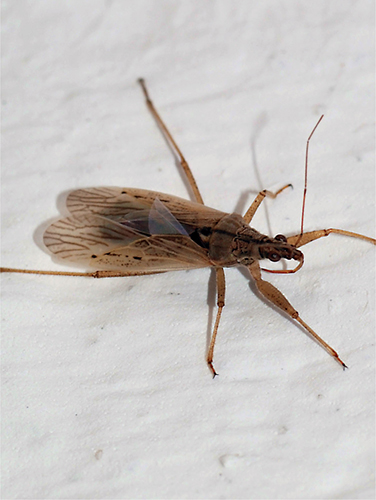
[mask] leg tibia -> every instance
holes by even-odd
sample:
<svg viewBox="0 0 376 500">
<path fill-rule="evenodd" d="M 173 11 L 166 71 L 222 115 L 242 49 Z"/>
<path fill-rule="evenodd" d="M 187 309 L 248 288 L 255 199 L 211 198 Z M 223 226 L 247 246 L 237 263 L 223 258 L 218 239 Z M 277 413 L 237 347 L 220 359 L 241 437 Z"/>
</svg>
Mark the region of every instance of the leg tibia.
<svg viewBox="0 0 376 500">
<path fill-rule="evenodd" d="M 333 349 L 320 337 L 300 318 L 299 314 L 280 291 L 270 283 L 262 279 L 259 267 L 257 262 L 249 267 L 251 273 L 254 279 L 259 292 L 268 300 L 280 309 L 285 312 L 293 319 L 297 321 L 332 357 L 344 368 L 346 368 L 346 366 L 340 358 L 334 349 Z"/>
</svg>

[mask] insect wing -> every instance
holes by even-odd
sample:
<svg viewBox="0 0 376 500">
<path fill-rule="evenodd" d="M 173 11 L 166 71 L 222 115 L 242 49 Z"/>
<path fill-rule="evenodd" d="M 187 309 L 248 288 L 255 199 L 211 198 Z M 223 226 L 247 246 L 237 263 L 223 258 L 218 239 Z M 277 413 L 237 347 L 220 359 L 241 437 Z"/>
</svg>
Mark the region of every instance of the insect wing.
<svg viewBox="0 0 376 500">
<path fill-rule="evenodd" d="M 133 196 L 129 196 L 122 188 L 112 187 L 94 187 L 96 188 L 81 189 L 73 191 L 67 196 L 66 205 L 71 214 L 76 215 L 90 212 L 95 214 L 99 214 L 115 220 L 125 217 L 130 213 L 134 213 L 146 209 L 150 209 L 152 202 L 145 201 L 143 197 L 137 198 Z"/>
<path fill-rule="evenodd" d="M 131 188 L 109 187 L 96 187 L 94 188 L 80 189 L 70 193 L 66 202 L 66 206 L 71 214 L 76 215 L 89 212 L 102 215 L 121 223 L 137 219 L 137 212 L 144 214 L 143 210 L 150 210 L 157 198 L 171 213 L 189 234 L 198 227 L 212 227 L 226 214 L 222 212 L 185 199 L 166 194 L 153 191 Z"/>
<path fill-rule="evenodd" d="M 151 235 L 160 234 L 182 234 L 188 236 L 188 234 L 186 230 L 172 214 L 163 204 L 158 198 L 156 198 L 149 212 L 149 231 Z"/>
<path fill-rule="evenodd" d="M 92 267 L 98 270 L 109 270 L 122 272 L 143 271 L 157 272 L 208 267 L 210 263 L 205 250 L 195 243 L 187 236 L 179 234 L 160 235 L 148 236 L 127 225 L 117 222 L 105 217 L 89 213 L 85 213 L 58 220 L 49 226 L 44 235 L 44 244 L 56 256 L 67 261 L 76 263 L 84 267 Z"/>
<path fill-rule="evenodd" d="M 86 262 L 91 256 L 105 253 L 117 247 L 127 245 L 138 239 L 142 238 L 143 235 L 131 228 L 124 226 L 104 217 L 87 213 L 76 216 L 73 216 L 58 220 L 49 226 L 45 232 L 43 238 L 44 243 L 49 250 L 58 257 L 73 262 Z"/>
<path fill-rule="evenodd" d="M 187 236 L 198 227 L 215 225 L 225 214 L 221 212 L 187 200 L 158 192 L 129 188 L 107 187 L 99 187 L 77 190 L 70 193 L 65 204 L 72 216 L 56 221 L 44 233 L 44 242 L 48 249 L 58 257 L 85 267 L 93 267 L 98 270 L 125 271 L 148 271 L 153 272 L 207 267 L 211 265 L 207 251 Z"/>
</svg>

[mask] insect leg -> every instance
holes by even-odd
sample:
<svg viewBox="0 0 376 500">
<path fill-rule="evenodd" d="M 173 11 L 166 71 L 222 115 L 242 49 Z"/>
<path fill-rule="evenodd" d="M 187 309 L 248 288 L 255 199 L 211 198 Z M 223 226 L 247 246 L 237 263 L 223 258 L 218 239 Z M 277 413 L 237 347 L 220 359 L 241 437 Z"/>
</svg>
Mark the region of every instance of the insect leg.
<svg viewBox="0 0 376 500">
<path fill-rule="evenodd" d="M 299 323 L 323 348 L 331 356 L 345 369 L 347 367 L 343 361 L 339 357 L 336 351 L 332 348 L 320 337 L 300 318 L 299 314 L 280 291 L 270 283 L 262 279 L 260 268 L 257 262 L 248 267 L 259 291 L 264 297 Z"/>
<path fill-rule="evenodd" d="M 213 379 L 217 374 L 213 365 L 213 356 L 215 343 L 218 329 L 223 308 L 225 305 L 225 276 L 223 268 L 216 268 L 216 275 L 217 297 L 217 312 L 216 319 L 207 355 L 207 363 L 213 375 Z"/>
<path fill-rule="evenodd" d="M 0 268 L 0 272 L 10 272 L 28 274 L 53 275 L 82 277 L 105 278 L 117 277 L 136 276 L 154 274 L 158 274 L 165 271 L 144 272 L 142 271 L 132 272 L 124 272 L 108 271 L 82 272 L 72 272 L 50 271 L 28 270 L 23 269 L 7 268 Z"/>
<path fill-rule="evenodd" d="M 280 189 L 276 192 L 274 193 L 270 191 L 266 190 L 260 191 L 243 217 L 248 225 L 251 221 L 255 213 L 266 196 L 273 198 L 275 198 L 283 191 L 287 188 L 292 186 L 292 184 L 287 184 Z"/>
<path fill-rule="evenodd" d="M 142 88 L 146 101 L 148 107 L 165 137 L 171 145 L 174 151 L 179 158 L 181 166 L 186 175 L 187 178 L 195 197 L 198 203 L 204 204 L 203 200 L 191 170 L 179 147 L 177 145 L 171 134 L 161 118 L 149 96 L 145 81 L 142 77 L 138 81 Z"/>
<path fill-rule="evenodd" d="M 296 235 L 287 238 L 287 242 L 292 245 L 296 246 L 297 248 L 307 244 L 317 239 L 327 236 L 332 233 L 365 240 L 376 245 L 376 239 L 369 237 L 356 233 L 339 229 L 330 228 L 328 229 L 317 230 Z"/>
</svg>

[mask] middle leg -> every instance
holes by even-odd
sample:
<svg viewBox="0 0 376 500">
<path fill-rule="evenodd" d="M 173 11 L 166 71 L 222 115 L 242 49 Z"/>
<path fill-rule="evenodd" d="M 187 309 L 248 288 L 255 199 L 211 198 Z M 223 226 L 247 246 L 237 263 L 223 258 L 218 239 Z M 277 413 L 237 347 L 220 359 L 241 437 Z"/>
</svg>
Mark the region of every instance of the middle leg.
<svg viewBox="0 0 376 500">
<path fill-rule="evenodd" d="M 186 160 L 181 151 L 155 107 L 152 101 L 149 96 L 145 81 L 142 77 L 138 81 L 142 88 L 146 101 L 148 107 L 150 111 L 154 117 L 162 132 L 165 137 L 171 145 L 175 153 L 178 157 L 182 168 L 185 173 L 189 183 L 197 202 L 204 205 L 203 199 L 199 190 L 195 179 L 187 161 Z"/>
<path fill-rule="evenodd" d="M 215 343 L 222 312 L 223 308 L 225 305 L 225 276 L 223 268 L 216 268 L 216 276 L 217 298 L 217 312 L 216 319 L 207 355 L 207 363 L 211 371 L 214 378 L 217 374 L 214 368 L 213 363 L 213 356 Z"/>
</svg>

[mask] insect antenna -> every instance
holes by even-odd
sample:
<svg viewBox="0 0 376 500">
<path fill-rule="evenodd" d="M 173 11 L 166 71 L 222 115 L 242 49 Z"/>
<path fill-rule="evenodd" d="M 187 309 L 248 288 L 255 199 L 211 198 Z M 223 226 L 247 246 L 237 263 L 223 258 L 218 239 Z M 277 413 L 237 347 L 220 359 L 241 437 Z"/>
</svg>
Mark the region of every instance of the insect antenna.
<svg viewBox="0 0 376 500">
<path fill-rule="evenodd" d="M 307 140 L 306 146 L 305 159 L 305 175 L 303 195 L 302 208 L 301 217 L 301 221 L 300 234 L 296 242 L 295 241 L 295 246 L 299 246 L 298 245 L 303 235 L 305 209 L 307 189 L 308 173 L 308 160 L 309 144 L 310 140 L 314 133 L 324 116 L 322 114 L 318 121 L 314 127 Z"/>
<path fill-rule="evenodd" d="M 304 186 L 302 206 L 301 221 L 300 233 L 294 245 L 294 246 L 298 247 L 300 242 L 303 235 L 304 227 L 304 220 L 306 199 L 308 179 L 308 160 L 309 144 L 310 140 L 322 119 L 323 119 L 324 115 L 322 115 L 319 119 L 311 132 L 307 140 L 306 146 L 305 159 L 305 173 Z M 279 274 L 285 274 L 294 273 L 298 271 L 303 265 L 304 260 L 302 258 L 299 263 L 294 269 L 276 270 L 272 270 L 265 268 L 261 268 L 262 270 L 270 273 Z M 283 188 L 288 187 L 289 185 Z"/>
</svg>

